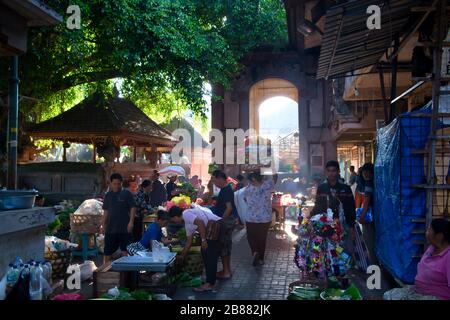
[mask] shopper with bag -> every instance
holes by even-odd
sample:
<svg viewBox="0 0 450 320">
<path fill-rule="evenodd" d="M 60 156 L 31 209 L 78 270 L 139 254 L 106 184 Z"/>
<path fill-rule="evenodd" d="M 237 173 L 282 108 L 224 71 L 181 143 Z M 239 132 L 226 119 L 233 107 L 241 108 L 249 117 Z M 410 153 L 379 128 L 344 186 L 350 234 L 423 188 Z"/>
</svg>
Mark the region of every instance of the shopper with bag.
<svg viewBox="0 0 450 320">
<path fill-rule="evenodd" d="M 369 259 L 371 264 L 376 264 L 377 260 L 375 252 L 375 225 L 373 219 L 373 214 L 374 184 L 373 180 L 374 174 L 374 167 L 372 163 L 365 163 L 362 168 L 362 175 L 364 179 L 364 201 L 362 205 L 362 209 L 357 211 L 357 218 L 358 222 L 362 225 L 362 231 L 365 244 L 366 244 L 369 255 Z"/>
<path fill-rule="evenodd" d="M 253 266 L 263 265 L 264 263 L 267 236 L 272 220 L 272 203 L 271 196 L 274 191 L 274 187 L 277 180 L 277 174 L 270 177 L 263 178 L 260 172 L 254 172 L 249 174 L 248 179 L 250 183 L 245 190 L 245 198 L 248 207 L 246 219 L 247 237 L 253 256 Z"/>
<path fill-rule="evenodd" d="M 215 288 L 216 280 L 217 264 L 220 251 L 220 244 L 224 229 L 223 222 L 224 220 L 214 214 L 207 208 L 196 206 L 193 208 L 184 210 L 177 206 L 174 206 L 169 209 L 169 215 L 172 223 L 184 223 L 187 237 L 187 241 L 181 255 L 181 259 L 184 261 L 192 244 L 194 232 L 198 231 L 200 235 L 201 239 L 202 255 L 206 272 L 206 282 L 201 287 L 193 289 L 197 292 L 204 292 L 211 291 Z"/>
</svg>

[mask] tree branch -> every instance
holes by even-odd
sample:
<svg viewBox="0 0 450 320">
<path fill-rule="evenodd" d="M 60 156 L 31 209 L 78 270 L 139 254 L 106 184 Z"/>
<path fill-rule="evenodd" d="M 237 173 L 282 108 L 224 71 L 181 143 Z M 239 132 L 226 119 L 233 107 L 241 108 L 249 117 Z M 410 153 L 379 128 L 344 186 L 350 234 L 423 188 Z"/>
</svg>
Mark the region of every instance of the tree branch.
<svg viewBox="0 0 450 320">
<path fill-rule="evenodd" d="M 83 84 L 88 83 L 111 79 L 124 76 L 124 73 L 117 70 L 103 70 L 101 71 L 86 72 L 84 73 L 71 75 L 63 79 L 60 82 L 51 84 L 51 89 L 56 92 L 70 88 L 79 85 Z"/>
</svg>

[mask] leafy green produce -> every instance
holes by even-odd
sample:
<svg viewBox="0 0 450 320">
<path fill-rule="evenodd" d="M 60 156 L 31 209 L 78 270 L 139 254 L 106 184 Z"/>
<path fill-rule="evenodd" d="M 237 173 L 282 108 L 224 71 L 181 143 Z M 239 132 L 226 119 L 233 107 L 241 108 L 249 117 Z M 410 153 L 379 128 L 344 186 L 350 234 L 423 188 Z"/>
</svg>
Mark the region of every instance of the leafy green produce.
<svg viewBox="0 0 450 320">
<path fill-rule="evenodd" d="M 202 285 L 202 282 L 200 278 L 195 278 L 188 281 L 182 283 L 182 286 L 185 287 L 198 287 Z"/>
<path fill-rule="evenodd" d="M 187 240 L 187 236 L 186 231 L 184 228 L 180 230 L 177 233 L 177 238 L 181 241 L 185 241 Z"/>
<path fill-rule="evenodd" d="M 52 223 L 48 224 L 46 234 L 49 236 L 51 236 L 55 234 L 62 225 L 62 224 L 59 218 L 57 216 L 54 221 Z"/>
<path fill-rule="evenodd" d="M 143 290 L 136 290 L 131 293 L 131 297 L 135 299 L 136 300 L 151 300 L 151 294 Z"/>
</svg>

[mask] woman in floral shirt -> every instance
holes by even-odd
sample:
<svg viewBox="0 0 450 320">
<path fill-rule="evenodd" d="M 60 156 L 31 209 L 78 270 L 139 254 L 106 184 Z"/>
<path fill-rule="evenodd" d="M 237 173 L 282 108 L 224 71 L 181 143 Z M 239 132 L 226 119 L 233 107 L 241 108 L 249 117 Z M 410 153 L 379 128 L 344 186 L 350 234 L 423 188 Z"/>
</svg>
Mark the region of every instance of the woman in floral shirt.
<svg viewBox="0 0 450 320">
<path fill-rule="evenodd" d="M 271 197 L 277 179 L 277 175 L 274 175 L 272 179 L 270 178 L 263 179 L 263 177 L 259 172 L 249 174 L 248 178 L 249 184 L 245 190 L 245 198 L 248 208 L 246 220 L 247 234 L 248 241 L 253 255 L 253 266 L 261 265 L 264 264 L 264 259 L 267 235 L 272 219 L 272 202 Z"/>
<path fill-rule="evenodd" d="M 133 233 L 134 241 L 139 241 L 143 234 L 143 219 L 144 215 L 151 211 L 152 208 L 150 202 L 151 196 L 150 198 L 150 193 L 152 190 L 152 182 L 149 180 L 144 180 L 141 185 L 135 197 L 135 201 L 137 206 L 137 211 L 134 223 L 134 228 Z"/>
</svg>

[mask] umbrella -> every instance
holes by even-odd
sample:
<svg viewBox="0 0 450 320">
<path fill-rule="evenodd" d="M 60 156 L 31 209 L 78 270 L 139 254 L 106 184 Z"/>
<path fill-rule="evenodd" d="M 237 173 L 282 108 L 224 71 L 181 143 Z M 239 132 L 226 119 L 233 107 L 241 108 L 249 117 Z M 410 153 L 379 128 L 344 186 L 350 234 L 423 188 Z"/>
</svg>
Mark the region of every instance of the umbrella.
<svg viewBox="0 0 450 320">
<path fill-rule="evenodd" d="M 183 168 L 180 166 L 169 166 L 164 168 L 159 171 L 160 175 L 166 175 L 171 173 L 174 174 L 182 176 L 185 176 L 186 174 L 184 168 Z"/>
</svg>

